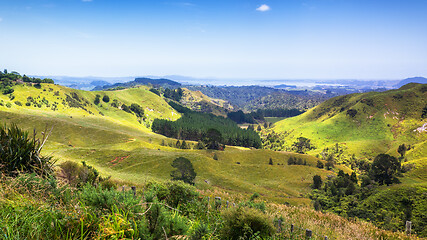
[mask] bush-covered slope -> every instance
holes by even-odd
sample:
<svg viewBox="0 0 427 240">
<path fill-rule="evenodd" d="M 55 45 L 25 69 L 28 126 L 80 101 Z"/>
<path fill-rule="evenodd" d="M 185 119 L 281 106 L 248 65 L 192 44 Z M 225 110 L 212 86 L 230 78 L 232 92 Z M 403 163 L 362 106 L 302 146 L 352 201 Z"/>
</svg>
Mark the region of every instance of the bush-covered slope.
<svg viewBox="0 0 427 240">
<path fill-rule="evenodd" d="M 401 144 L 412 145 L 411 149 L 407 153 L 408 159 L 420 157 L 425 151 L 425 143 L 427 136 L 422 124 L 426 123 L 426 115 L 422 115 L 427 106 L 427 85 L 415 84 L 409 84 L 399 89 L 383 92 L 373 92 L 347 95 L 333 98 L 299 116 L 281 121 L 275 124 L 274 131 L 283 134 L 285 143 L 284 148 L 290 148 L 297 138 L 302 136 L 310 139 L 316 148 L 310 153 L 318 153 L 327 147 L 331 148 L 338 143 L 349 153 L 353 153 L 357 156 L 373 157 L 382 152 L 389 152 L 397 156 L 397 147 Z"/>
</svg>

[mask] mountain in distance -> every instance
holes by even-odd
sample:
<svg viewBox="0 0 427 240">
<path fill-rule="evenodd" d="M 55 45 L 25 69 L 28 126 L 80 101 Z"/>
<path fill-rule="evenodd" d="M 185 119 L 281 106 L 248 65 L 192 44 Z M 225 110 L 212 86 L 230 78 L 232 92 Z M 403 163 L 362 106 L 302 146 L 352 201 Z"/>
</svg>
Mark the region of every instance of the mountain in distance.
<svg viewBox="0 0 427 240">
<path fill-rule="evenodd" d="M 135 80 L 129 82 L 121 83 L 117 83 L 110 85 L 99 86 L 93 89 L 94 90 L 102 90 L 118 88 L 128 88 L 140 85 L 151 85 L 155 87 L 171 88 L 173 89 L 177 88 L 181 86 L 181 83 L 172 80 L 166 79 L 155 79 L 143 77 L 144 78 L 135 78 Z"/>
<path fill-rule="evenodd" d="M 394 85 L 394 87 L 399 88 L 409 83 L 414 83 L 427 84 L 427 78 L 421 77 L 411 77 L 413 78 L 408 78 L 400 81 L 398 84 Z"/>
</svg>

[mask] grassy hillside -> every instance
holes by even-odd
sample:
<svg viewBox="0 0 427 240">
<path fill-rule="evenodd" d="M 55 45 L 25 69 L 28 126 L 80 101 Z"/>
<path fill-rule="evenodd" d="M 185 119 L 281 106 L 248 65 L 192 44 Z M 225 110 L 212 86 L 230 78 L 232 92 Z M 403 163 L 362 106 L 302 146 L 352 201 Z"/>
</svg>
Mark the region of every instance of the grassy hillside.
<svg viewBox="0 0 427 240">
<path fill-rule="evenodd" d="M 309 200 L 303 195 L 309 191 L 313 175 L 318 174 L 324 176 L 332 174 L 332 172 L 315 168 L 316 158 L 301 155 L 311 166 L 290 166 L 286 164 L 288 157 L 299 155 L 292 153 L 280 153 L 267 150 L 252 150 L 228 146 L 225 151 L 217 152 L 218 160 L 213 159 L 214 151 L 204 150 L 183 150 L 168 146 L 174 146 L 176 140 L 166 138 L 151 132 L 150 125 L 153 118 L 177 119 L 179 116 L 162 98 L 142 87 L 116 91 L 104 91 L 90 92 L 71 89 L 51 84 L 42 84 L 42 89 L 37 89 L 31 86 L 21 85 L 14 86 L 13 100 L 7 95 L 1 95 L 0 99 L 4 104 L 0 108 L 0 122 L 5 123 L 15 123 L 30 131 L 35 128 L 40 132 L 47 128 L 54 127 L 45 148 L 46 153 L 51 154 L 61 162 L 68 160 L 79 162 L 84 160 L 98 168 L 101 172 L 119 181 L 143 184 L 150 179 L 165 180 L 170 178 L 171 164 L 174 159 L 180 156 L 188 157 L 192 162 L 198 175 L 196 179 L 196 186 L 208 192 L 227 195 L 231 193 L 238 198 L 258 192 L 265 198 L 276 202 L 309 205 Z M 140 122 L 135 115 L 111 106 L 115 99 L 123 104 L 138 103 L 144 109 L 146 118 Z M 81 101 L 82 107 L 70 107 L 66 99 L 76 93 Z M 93 103 L 97 94 L 101 96 L 108 95 L 110 99 L 109 104 L 102 101 L 97 105 Z M 36 104 L 25 106 L 29 95 L 35 100 Z M 43 98 L 50 103 L 38 107 Z M 268 165 L 269 158 L 273 159 L 274 165 Z M 58 106 L 53 111 L 52 106 L 56 101 Z M 15 105 L 16 101 L 22 102 L 22 106 Z"/>
<path fill-rule="evenodd" d="M 284 136 L 284 149 L 289 149 L 299 136 L 310 139 L 316 148 L 308 153 L 314 154 L 319 153 L 326 148 L 334 148 L 338 144 L 347 154 L 354 154 L 358 157 L 366 157 L 370 158 L 380 153 L 388 153 L 397 156 L 397 149 L 400 144 L 411 145 L 411 149 L 407 152 L 406 157 L 410 160 L 419 158 L 427 154 L 426 145 L 427 135 L 425 131 L 417 131 L 427 121 L 421 117 L 423 109 L 427 106 L 427 85 L 415 84 L 409 84 L 399 89 L 383 92 L 372 92 L 360 94 L 354 94 L 337 97 L 328 100 L 303 114 L 296 117 L 277 122 L 272 130 Z"/>
</svg>

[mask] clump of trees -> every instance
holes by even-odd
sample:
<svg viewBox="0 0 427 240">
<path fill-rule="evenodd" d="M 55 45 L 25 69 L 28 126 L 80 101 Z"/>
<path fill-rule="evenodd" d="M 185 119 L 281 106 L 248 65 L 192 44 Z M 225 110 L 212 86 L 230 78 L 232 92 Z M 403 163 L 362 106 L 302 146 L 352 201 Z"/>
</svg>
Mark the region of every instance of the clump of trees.
<svg viewBox="0 0 427 240">
<path fill-rule="evenodd" d="M 211 114 L 192 112 L 190 111 L 186 113 L 179 119 L 175 121 L 171 121 L 163 119 L 154 119 L 152 126 L 152 130 L 157 133 L 169 137 L 188 140 L 198 141 L 202 141 L 206 148 L 211 149 L 223 149 L 225 145 L 229 145 L 249 147 L 260 148 L 261 146 L 261 140 L 258 134 L 254 131 L 239 128 L 235 122 L 225 118 Z"/>
<path fill-rule="evenodd" d="M 303 154 L 307 151 L 314 149 L 316 148 L 312 145 L 312 144 L 310 139 L 303 137 L 299 137 L 297 143 L 296 141 L 293 145 L 294 149 L 297 153 L 301 153 Z"/>
<path fill-rule="evenodd" d="M 378 186 L 394 184 L 399 182 L 398 178 L 401 170 L 400 161 L 396 158 L 387 154 L 380 154 L 375 157 L 371 165 L 369 162 L 363 162 L 363 168 L 359 168 L 360 174 L 358 177 L 355 172 L 349 174 L 339 170 L 337 177 L 329 176 L 323 180 L 319 175 L 313 176 L 312 192 L 310 197 L 313 201 L 313 204 L 316 210 L 330 211 L 346 217 L 366 219 L 383 228 L 391 230 L 404 230 L 404 221 L 412 221 L 419 234 L 427 234 L 423 229 L 427 226 L 427 222 L 421 213 L 427 204 L 427 200 L 420 192 L 426 191 L 425 187 L 399 185 L 389 190 L 382 190 Z"/>
<path fill-rule="evenodd" d="M 41 78 L 29 77 L 24 74 L 22 77 L 18 72 L 13 71 L 9 73 L 6 68 L 4 71 L 0 71 L 0 91 L 4 94 L 10 94 L 14 92 L 13 87 L 16 84 L 20 81 L 22 82 L 29 83 L 35 83 L 34 87 L 41 87 L 40 83 L 49 83 L 53 84 L 55 82 L 51 79 L 49 78 L 39 79 Z"/>
<path fill-rule="evenodd" d="M 180 101 L 183 95 L 183 90 L 180 88 L 176 89 L 172 89 L 166 88 L 163 93 L 163 95 L 166 99 L 167 98 L 174 100 L 178 102 Z"/>
</svg>

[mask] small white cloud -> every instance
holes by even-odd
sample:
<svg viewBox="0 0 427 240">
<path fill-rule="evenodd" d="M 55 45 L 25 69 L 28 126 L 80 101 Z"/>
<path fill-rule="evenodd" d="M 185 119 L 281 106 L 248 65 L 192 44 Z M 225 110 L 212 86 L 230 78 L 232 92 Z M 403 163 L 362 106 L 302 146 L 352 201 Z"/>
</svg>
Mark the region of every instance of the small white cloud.
<svg viewBox="0 0 427 240">
<path fill-rule="evenodd" d="M 271 10 L 271 9 L 268 5 L 264 4 L 263 4 L 257 8 L 255 9 L 258 11 L 264 12 L 267 11 Z"/>
<path fill-rule="evenodd" d="M 94 0 L 82 0 L 82 2 L 92 2 Z"/>
</svg>

